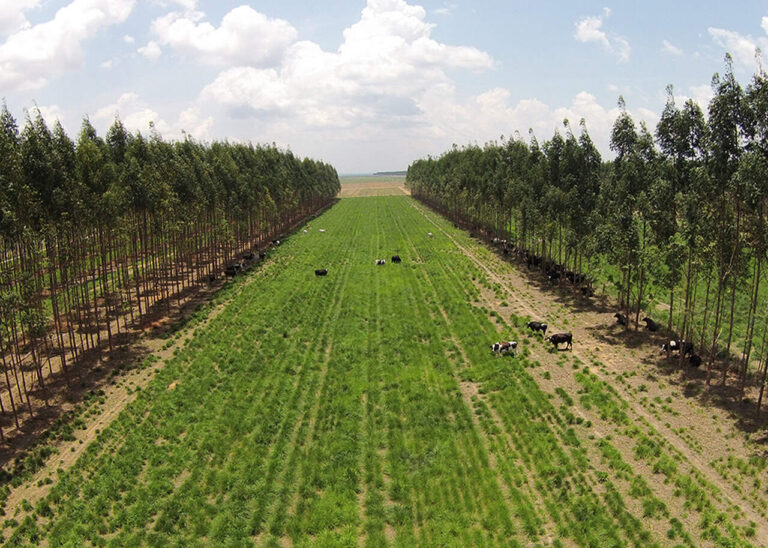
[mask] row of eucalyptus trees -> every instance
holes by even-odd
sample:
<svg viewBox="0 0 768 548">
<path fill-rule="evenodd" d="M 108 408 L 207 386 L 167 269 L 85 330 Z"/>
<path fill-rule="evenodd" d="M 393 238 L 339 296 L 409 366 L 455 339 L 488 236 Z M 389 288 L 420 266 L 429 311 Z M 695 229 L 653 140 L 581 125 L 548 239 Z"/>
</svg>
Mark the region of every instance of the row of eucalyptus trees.
<svg viewBox="0 0 768 548">
<path fill-rule="evenodd" d="M 164 314 L 204 284 L 223 274 L 227 262 L 267 245 L 277 235 L 331 203 L 341 187 L 334 167 L 274 147 L 222 142 L 203 144 L 190 138 L 174 142 L 163 140 L 153 129 L 149 136 L 129 132 L 118 118 L 102 138 L 86 118 L 75 141 L 70 138 L 58 122 L 50 129 L 38 111 L 28 114 L 21 130 L 4 103 L 0 112 L 0 364 L 3 370 L 0 413 L 18 428 L 23 415 L 34 416 L 36 402 L 48 406 L 53 381 L 68 386 L 89 355 L 99 355 L 126 340 L 130 330 Z"/>
<path fill-rule="evenodd" d="M 692 99 L 678 105 L 671 86 L 667 89 L 667 101 L 655 131 L 634 122 L 621 98 L 609 141 L 615 159 L 603 162 L 582 121 L 577 131 L 565 120 L 563 130 L 541 145 L 532 134 L 527 142 L 519 138 L 450 150 L 438 158 L 420 159 L 408 168 L 407 183 L 413 195 L 489 236 L 507 237 L 526 253 L 535 253 L 575 271 L 600 270 L 612 280 L 619 306 L 638 328 L 642 308 L 649 314 L 660 302 L 666 305 L 667 330 L 696 343 L 699 353 L 706 356 L 708 386 L 715 375 L 715 364 L 721 365 L 721 384 L 725 385 L 735 370 L 735 388 L 742 397 L 748 380 L 760 384 L 758 410 L 765 385 L 768 324 L 764 284 L 768 226 L 768 79 L 761 68 L 744 88 L 736 79 L 727 55 L 725 75 L 715 74 L 712 80 L 713 96 L 705 112 Z"/>
</svg>

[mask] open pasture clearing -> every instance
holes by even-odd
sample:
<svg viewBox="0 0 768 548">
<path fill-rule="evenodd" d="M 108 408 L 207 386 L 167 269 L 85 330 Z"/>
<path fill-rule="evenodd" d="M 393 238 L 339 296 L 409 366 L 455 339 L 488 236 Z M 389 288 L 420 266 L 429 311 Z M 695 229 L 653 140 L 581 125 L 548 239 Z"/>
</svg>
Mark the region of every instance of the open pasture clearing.
<svg viewBox="0 0 768 548">
<path fill-rule="evenodd" d="M 554 352 L 522 328 L 527 318 L 504 313 L 500 301 L 508 299 L 522 315 L 539 306 L 530 291 L 507 284 L 511 266 L 495 262 L 487 250 L 405 196 L 342 201 L 279 247 L 274 265 L 254 278 L 244 277 L 228 306 L 199 331 L 110 426 L 103 430 L 77 463 L 60 474 L 46 496 L 6 512 L 5 534 L 12 544 L 47 543 L 189 545 L 215 544 L 372 546 L 523 545 L 740 545 L 764 543 L 762 524 L 749 524 L 758 503 L 727 485 L 707 465 L 708 452 L 696 452 L 667 435 L 653 415 L 603 379 L 609 377 L 599 351 L 576 338 L 573 352 Z M 488 344 L 508 338 L 520 341 L 517 358 L 492 356 Z M 563 310 L 550 324 L 567 330 L 570 316 Z M 744 473 L 765 484 L 764 469 Z M 328 276 L 314 278 L 316 268 L 328 268 Z M 399 266 L 388 261 L 397 252 L 404 260 Z M 373 265 L 378 257 L 388 260 L 383 268 Z M 766 487 L 749 487 L 763 497 Z"/>
<path fill-rule="evenodd" d="M 341 197 L 362 197 L 383 196 L 400 195 L 409 194 L 405 186 L 405 176 L 387 175 L 389 176 L 348 176 L 340 178 L 341 184 Z"/>
</svg>

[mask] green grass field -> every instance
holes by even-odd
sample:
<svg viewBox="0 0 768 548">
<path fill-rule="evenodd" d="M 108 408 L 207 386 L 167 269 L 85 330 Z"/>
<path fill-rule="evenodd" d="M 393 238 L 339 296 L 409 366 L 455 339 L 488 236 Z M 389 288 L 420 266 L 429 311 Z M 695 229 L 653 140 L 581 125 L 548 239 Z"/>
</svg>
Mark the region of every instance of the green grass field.
<svg viewBox="0 0 768 548">
<path fill-rule="evenodd" d="M 51 490 L 25 517 L 6 516 L 3 533 L 9 545 L 32 545 L 193 546 L 478 546 L 581 545 L 586 546 L 747 545 L 750 531 L 718 508 L 716 490 L 701 479 L 644 424 L 635 424 L 615 392 L 568 353 L 548 354 L 541 342 L 522 333 L 523 318 L 498 318 L 478 304 L 485 277 L 441 230 L 470 246 L 472 240 L 432 213 L 421 213 L 406 196 L 343 200 L 277 248 L 272 266 L 236 279 L 219 297 L 227 308 L 197 333 L 112 424 L 101 432 L 74 467 L 59 474 Z M 545 393 L 531 374 L 539 366 L 531 349 L 573 371 L 582 393 Z M 633 460 L 577 417 L 579 409 L 594 410 L 636 443 Z M 518 357 L 494 357 L 487 346 L 501 338 L 497 325 L 505 325 L 503 335 L 522 342 Z M 315 268 L 328 268 L 328 277 L 314 277 Z M 396 252 L 404 259 L 400 265 L 389 263 Z M 376 258 L 386 258 L 386 266 L 374 266 Z"/>
</svg>

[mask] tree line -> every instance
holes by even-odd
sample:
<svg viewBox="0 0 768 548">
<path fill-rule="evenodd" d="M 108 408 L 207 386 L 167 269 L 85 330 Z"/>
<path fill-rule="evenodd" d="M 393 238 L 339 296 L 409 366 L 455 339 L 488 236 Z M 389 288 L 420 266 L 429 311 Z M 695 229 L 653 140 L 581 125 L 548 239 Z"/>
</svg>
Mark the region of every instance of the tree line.
<svg viewBox="0 0 768 548">
<path fill-rule="evenodd" d="M 768 350 L 768 310 L 764 308 L 768 201 L 768 81 L 761 67 L 744 88 L 735 78 L 731 58 L 727 54 L 724 73 L 712 77 L 713 96 L 705 113 L 695 101 L 676 102 L 672 87 L 668 86 L 666 104 L 654 131 L 632 119 L 621 97 L 609 141 L 616 158 L 603 162 L 582 119 L 576 132 L 566 119 L 563 130 L 541 145 L 532 133 L 527 141 L 518 137 L 478 146 L 454 147 L 437 158 L 416 160 L 408 169 L 406 183 L 416 197 L 488 236 L 508 238 L 523 254 L 534 255 L 575 272 L 601 272 L 609 279 L 619 306 L 637 329 L 642 310 L 664 303 L 668 330 L 696 344 L 706 356 L 706 382 L 709 387 L 719 365 L 722 386 L 734 377 L 738 394 L 743 397 L 747 381 L 759 384 L 758 411 L 762 401 Z"/>
<path fill-rule="evenodd" d="M 254 259 L 276 236 L 330 204 L 341 187 L 334 167 L 311 159 L 301 159 L 273 145 L 258 146 L 225 142 L 199 143 L 188 136 L 176 142 L 165 141 L 153 128 L 148 135 L 129 132 L 118 118 L 101 138 L 86 117 L 76 141 L 70 138 L 58 121 L 50 129 L 38 110 L 28 114 L 21 130 L 3 102 L 0 112 L 0 364 L 3 370 L 0 412 L 8 420 L 0 425 L 0 437 L 12 418 L 18 428 L 23 415 L 34 416 L 36 403 L 48 406 L 52 380 L 62 378 L 69 387 L 73 371 L 89 354 L 99 354 L 125 341 L 130 332 L 151 318 L 166 315 L 172 306 L 221 275 L 232 260 Z"/>
</svg>

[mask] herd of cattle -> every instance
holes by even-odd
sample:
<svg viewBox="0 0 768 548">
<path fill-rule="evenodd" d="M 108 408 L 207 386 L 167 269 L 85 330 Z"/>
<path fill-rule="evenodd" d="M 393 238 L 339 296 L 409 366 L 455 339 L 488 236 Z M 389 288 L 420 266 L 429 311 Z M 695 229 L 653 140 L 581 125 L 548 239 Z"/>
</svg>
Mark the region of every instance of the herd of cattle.
<svg viewBox="0 0 768 548">
<path fill-rule="evenodd" d="M 591 281 L 584 275 L 569 270 L 551 260 L 533 254 L 498 238 L 493 238 L 492 243 L 501 247 L 502 252 L 505 256 L 511 252 L 524 258 L 528 268 L 541 267 L 550 282 L 558 282 L 563 279 L 580 288 L 584 296 L 592 296 Z M 669 355 L 675 351 L 682 359 L 687 358 L 690 367 L 699 367 L 703 359 L 696 354 L 693 343 L 685 340 L 668 340 L 662 347 L 662 351 Z M 541 333 L 543 339 L 551 343 L 558 350 L 561 344 L 565 344 L 565 350 L 572 349 L 573 337 L 572 332 L 562 332 L 546 336 L 548 324 L 540 321 L 530 321 L 527 325 L 528 329 L 535 333 Z M 235 262 L 228 265 L 225 269 L 225 276 L 233 277 L 253 264 L 264 259 L 266 254 L 259 250 L 246 252 Z M 501 341 L 490 345 L 492 352 L 501 354 L 510 353 L 515 354 L 518 345 L 517 341 Z M 647 331 L 654 332 L 659 331 L 659 325 L 649 317 L 645 317 L 641 320 L 646 324 Z M 627 326 L 629 320 L 623 313 L 616 313 L 614 317 L 619 325 Z M 314 270 L 315 276 L 320 277 L 328 275 L 328 270 L 324 268 Z M 402 258 L 398 254 L 391 256 L 391 263 L 401 264 Z M 386 259 L 375 259 L 375 265 L 382 266 L 386 264 Z M 278 238 L 270 242 L 274 246 L 279 246 L 281 242 Z M 215 282 L 215 275 L 209 275 L 209 282 Z M 433 233 L 427 232 L 428 237 L 433 238 Z M 325 229 L 319 229 L 319 233 L 324 233 Z M 302 232 L 308 233 L 309 227 Z"/>
<path fill-rule="evenodd" d="M 681 360 L 687 358 L 689 365 L 695 368 L 701 366 L 702 358 L 696 354 L 693 343 L 685 340 L 668 340 L 660 349 L 669 356 L 672 352 L 677 353 Z M 541 333 L 543 339 L 553 344 L 556 349 L 560 349 L 560 344 L 565 344 L 565 350 L 572 349 L 573 341 L 573 336 L 571 332 L 565 332 L 553 334 L 547 337 L 548 324 L 540 321 L 531 321 L 526 324 L 528 329 L 535 333 Z M 514 356 L 518 345 L 517 341 L 501 341 L 490 345 L 492 352 L 500 354 L 510 353 Z M 646 330 L 656 332 L 659 328 L 658 324 L 646 316 L 643 320 L 646 324 Z M 623 326 L 627 326 L 627 317 L 621 313 L 614 314 L 618 324 Z"/>
</svg>

